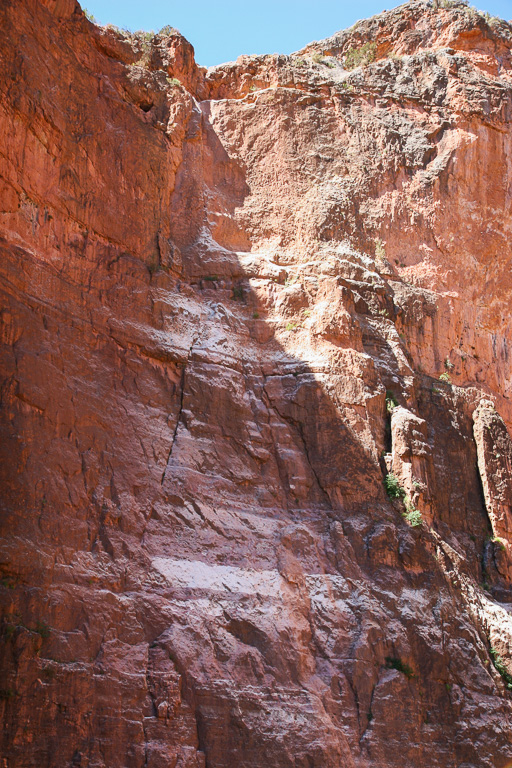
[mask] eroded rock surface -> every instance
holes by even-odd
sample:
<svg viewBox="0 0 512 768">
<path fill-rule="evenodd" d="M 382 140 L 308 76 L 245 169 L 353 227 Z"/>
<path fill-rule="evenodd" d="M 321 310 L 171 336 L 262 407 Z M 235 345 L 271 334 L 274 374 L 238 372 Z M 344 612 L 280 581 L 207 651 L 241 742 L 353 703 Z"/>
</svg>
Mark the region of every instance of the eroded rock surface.
<svg viewBox="0 0 512 768">
<path fill-rule="evenodd" d="M 0 6 L 1 485 L 1 768 L 79 766 L 92 768 L 371 767 L 505 768 L 512 760 L 512 651 L 510 543 L 512 483 L 510 338 L 512 277 L 510 195 L 512 84 L 512 28 L 456 3 L 442 9 L 416 0 L 289 56 L 253 56 L 207 70 L 195 65 L 192 46 L 171 27 L 152 39 L 92 25 L 72 0 L 5 0 Z M 391 471 L 402 489 L 393 500 L 386 495 L 383 479 Z"/>
</svg>

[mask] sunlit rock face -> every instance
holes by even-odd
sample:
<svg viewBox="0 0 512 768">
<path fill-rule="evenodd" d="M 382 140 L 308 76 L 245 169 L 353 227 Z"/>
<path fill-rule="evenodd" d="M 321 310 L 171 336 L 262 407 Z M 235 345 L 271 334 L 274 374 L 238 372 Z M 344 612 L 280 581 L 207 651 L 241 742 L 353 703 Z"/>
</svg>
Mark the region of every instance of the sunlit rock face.
<svg viewBox="0 0 512 768">
<path fill-rule="evenodd" d="M 2 768 L 404 768 L 505 768 L 512 760 L 512 570 L 511 313 L 512 27 L 456 3 L 411 2 L 289 56 L 253 56 L 207 70 L 195 65 L 192 46 L 172 27 L 152 38 L 94 26 L 72 0 L 4 0 L 0 5 L 0 105 L 1 603 L 0 695 Z"/>
</svg>

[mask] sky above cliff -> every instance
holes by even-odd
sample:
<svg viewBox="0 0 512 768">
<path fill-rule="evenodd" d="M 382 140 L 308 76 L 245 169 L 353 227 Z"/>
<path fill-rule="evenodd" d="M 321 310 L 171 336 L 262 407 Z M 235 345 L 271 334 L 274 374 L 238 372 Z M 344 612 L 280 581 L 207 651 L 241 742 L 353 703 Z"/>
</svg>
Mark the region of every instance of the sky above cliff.
<svg viewBox="0 0 512 768">
<path fill-rule="evenodd" d="M 198 63 L 207 67 L 236 59 L 240 54 L 289 53 L 299 49 L 313 40 L 320 40 L 341 29 L 351 26 L 356 20 L 370 16 L 401 4 L 379 0 L 360 0 L 356 3 L 339 0 L 260 0 L 252 4 L 239 0 L 202 0 L 171 2 L 165 0 L 84 0 L 83 6 L 102 24 L 110 23 L 134 31 L 138 29 L 157 30 L 168 24 L 177 28 L 194 46 Z M 484 0 L 476 6 L 506 19 L 512 18 L 512 0 Z"/>
</svg>

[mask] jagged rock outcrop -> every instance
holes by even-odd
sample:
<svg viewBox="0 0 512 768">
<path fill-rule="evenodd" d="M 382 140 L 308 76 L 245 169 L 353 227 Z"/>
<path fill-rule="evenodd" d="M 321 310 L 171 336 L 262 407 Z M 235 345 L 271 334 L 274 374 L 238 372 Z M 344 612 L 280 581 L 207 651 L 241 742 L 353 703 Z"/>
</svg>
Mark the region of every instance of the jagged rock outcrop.
<svg viewBox="0 0 512 768">
<path fill-rule="evenodd" d="M 512 760 L 512 651 L 510 545 L 511 455 L 510 300 L 512 292 L 510 190 L 512 75 L 510 26 L 453 2 L 441 8 L 416 0 L 288 56 L 254 56 L 207 70 L 195 65 L 192 46 L 172 27 L 152 38 L 94 26 L 74 0 L 4 0 L 0 7 L 0 155 L 1 567 L 0 711 L 2 767 L 187 768 L 242 766 L 505 768 Z M 390 500 L 382 480 L 391 472 L 396 492 Z"/>
<path fill-rule="evenodd" d="M 497 564 L 498 570 L 509 577 L 512 575 L 511 551 L 512 531 L 512 485 L 510 481 L 512 474 L 512 441 L 503 420 L 496 411 L 492 401 L 482 400 L 473 414 L 474 424 L 474 435 L 477 448 L 478 464 L 486 507 L 493 533 L 494 557 L 499 561 Z"/>
</svg>

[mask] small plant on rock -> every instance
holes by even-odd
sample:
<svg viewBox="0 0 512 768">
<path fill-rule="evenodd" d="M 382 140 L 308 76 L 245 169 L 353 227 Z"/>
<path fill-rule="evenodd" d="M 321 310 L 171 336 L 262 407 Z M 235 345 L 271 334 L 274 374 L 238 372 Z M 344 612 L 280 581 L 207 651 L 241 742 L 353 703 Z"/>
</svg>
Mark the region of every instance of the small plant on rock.
<svg viewBox="0 0 512 768">
<path fill-rule="evenodd" d="M 376 259 L 381 260 L 386 260 L 386 254 L 385 247 L 383 241 L 379 238 L 375 238 L 375 255 Z"/>
<path fill-rule="evenodd" d="M 48 624 L 44 621 L 37 621 L 34 631 L 40 635 L 42 639 L 48 639 L 50 635 L 51 630 Z"/>
<path fill-rule="evenodd" d="M 4 689 L 0 689 L 0 700 L 2 700 L 6 701 L 12 698 L 13 698 L 14 694 L 13 690 L 9 688 L 2 688 Z"/>
<path fill-rule="evenodd" d="M 335 62 L 330 59 L 319 53 L 313 53 L 312 59 L 315 63 L 320 64 L 332 68 L 336 66 Z"/>
<path fill-rule="evenodd" d="M 16 626 L 13 624 L 8 623 L 6 624 L 5 624 L 2 631 L 2 635 L 4 636 L 6 640 L 10 640 L 14 635 L 16 631 Z"/>
<path fill-rule="evenodd" d="M 154 30 L 147 31 L 143 30 L 138 30 L 133 34 L 137 37 L 143 42 L 150 43 L 153 38 L 155 37 L 155 33 Z"/>
<path fill-rule="evenodd" d="M 134 33 L 134 37 L 139 41 L 142 54 L 137 63 L 140 66 L 144 68 L 149 68 L 151 59 L 152 40 L 155 36 L 155 32 L 153 30 L 149 31 L 139 30 Z"/>
<path fill-rule="evenodd" d="M 412 527 L 420 527 L 423 521 L 422 515 L 420 511 L 414 507 L 411 501 L 410 504 L 410 508 L 407 508 L 407 501 L 406 506 L 407 510 L 404 514 L 404 518 L 408 524 Z"/>
<path fill-rule="evenodd" d="M 444 9 L 448 9 L 453 8 L 459 6 L 466 6 L 469 4 L 469 0 L 439 0 L 439 6 Z"/>
<path fill-rule="evenodd" d="M 448 372 L 444 372 L 439 376 L 439 380 L 445 383 L 450 384 L 451 384 L 451 378 Z"/>
<path fill-rule="evenodd" d="M 83 7 L 82 10 L 85 16 L 91 23 L 96 24 L 97 24 L 97 20 L 91 12 L 89 12 L 87 8 Z"/>
<path fill-rule="evenodd" d="M 173 35 L 180 34 L 178 29 L 169 25 L 166 25 L 160 29 L 158 33 L 159 36 L 165 36 L 167 37 Z"/>
<path fill-rule="evenodd" d="M 500 675 L 504 681 L 508 689 L 512 691 L 512 675 L 508 671 L 502 658 L 496 650 L 492 646 L 490 649 L 490 653 L 494 667 Z"/>
<path fill-rule="evenodd" d="M 394 394 L 391 390 L 386 390 L 386 395 L 385 399 L 386 405 L 386 412 L 391 413 L 399 404 Z"/>
<path fill-rule="evenodd" d="M 344 64 L 344 69 L 351 70 L 361 66 L 365 66 L 371 63 L 375 60 L 377 47 L 375 42 L 367 42 L 359 48 L 350 47 L 345 55 Z"/>
<path fill-rule="evenodd" d="M 386 660 L 386 668 L 390 669 L 394 669 L 402 673 L 409 679 L 414 678 L 414 673 L 411 667 L 405 663 L 398 657 L 391 657 L 387 656 L 385 662 Z"/>
<path fill-rule="evenodd" d="M 392 499 L 403 499 L 406 495 L 405 491 L 399 482 L 398 478 L 392 473 L 388 473 L 384 480 L 384 484 L 388 497 Z"/>
</svg>

